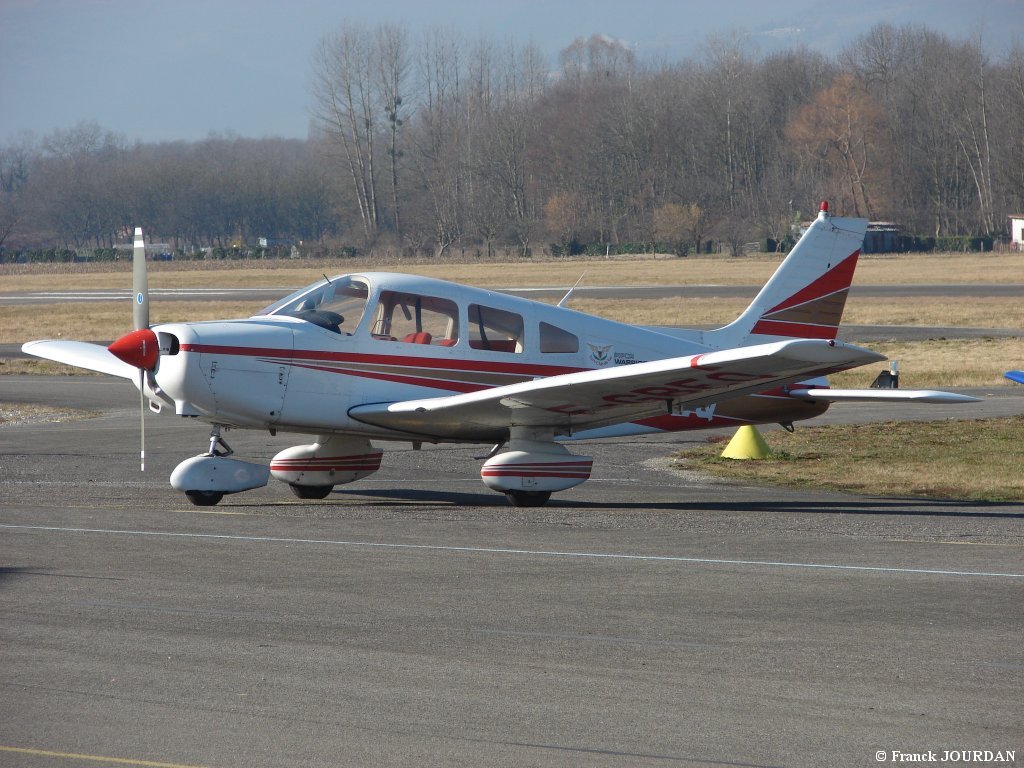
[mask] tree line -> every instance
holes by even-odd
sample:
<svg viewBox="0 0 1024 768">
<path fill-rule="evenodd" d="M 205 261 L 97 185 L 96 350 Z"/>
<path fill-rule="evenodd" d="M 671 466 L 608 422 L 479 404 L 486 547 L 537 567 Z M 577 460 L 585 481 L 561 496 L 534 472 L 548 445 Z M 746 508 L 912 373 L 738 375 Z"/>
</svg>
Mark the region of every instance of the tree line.
<svg viewBox="0 0 1024 768">
<path fill-rule="evenodd" d="M 389 248 L 442 255 L 453 248 L 571 251 L 596 244 L 628 250 L 635 244 L 661 243 L 679 253 L 704 249 L 712 239 L 736 249 L 749 240 L 785 243 L 798 219 L 811 217 L 824 197 L 838 213 L 896 222 L 910 233 L 934 237 L 1005 237 L 1008 214 L 1024 212 L 1024 47 L 991 54 L 980 39 L 953 39 L 923 27 L 880 25 L 831 57 L 801 47 L 759 56 L 742 36 L 706 39 L 700 57 L 673 62 L 639 62 L 630 48 L 602 36 L 578 39 L 561 52 L 555 67 L 531 44 L 464 39 L 451 30 L 435 29 L 416 36 L 400 25 L 345 25 L 321 40 L 312 58 L 312 125 L 308 140 L 256 139 L 213 135 L 200 142 L 131 143 L 115 132 L 90 123 L 0 146 L 0 246 L 9 254 L 25 247 L 110 248 L 137 224 L 179 250 L 255 243 L 258 238 L 295 241 L 324 250 Z"/>
</svg>

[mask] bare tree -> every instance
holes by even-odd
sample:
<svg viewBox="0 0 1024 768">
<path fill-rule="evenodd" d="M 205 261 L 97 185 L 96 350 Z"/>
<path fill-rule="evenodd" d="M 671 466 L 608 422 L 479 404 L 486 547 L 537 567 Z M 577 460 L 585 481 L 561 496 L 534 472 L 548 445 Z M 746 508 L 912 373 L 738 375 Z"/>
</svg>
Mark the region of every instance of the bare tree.
<svg viewBox="0 0 1024 768">
<path fill-rule="evenodd" d="M 0 147 L 0 249 L 25 213 L 24 206 L 24 191 L 29 180 L 32 149 L 26 140 L 7 147 Z"/>
<path fill-rule="evenodd" d="M 979 224 L 982 232 L 987 235 L 992 234 L 995 230 L 993 166 L 990 127 L 989 78 L 988 63 L 980 41 L 960 46 L 947 66 L 952 79 L 948 93 L 948 107 L 951 126 L 956 137 L 956 141 L 966 163 L 977 195 Z"/>
<path fill-rule="evenodd" d="M 891 153 L 891 146 L 885 113 L 853 75 L 843 74 L 836 78 L 832 86 L 816 95 L 813 101 L 796 112 L 787 126 L 787 137 L 804 150 L 810 160 L 819 166 L 841 207 L 848 207 L 855 215 L 873 218 L 889 204 L 891 183 L 888 158 Z"/>
<path fill-rule="evenodd" d="M 453 31 L 438 29 L 427 35 L 421 45 L 417 62 L 421 93 L 416 130 L 410 132 L 410 140 L 415 150 L 413 162 L 419 189 L 423 196 L 418 207 L 418 228 L 432 228 L 438 256 L 442 255 L 462 235 L 465 186 L 465 171 L 466 111 L 463 88 L 462 42 Z"/>
<path fill-rule="evenodd" d="M 377 134 L 377 118 L 385 114 L 379 89 L 379 67 L 374 65 L 378 58 L 372 44 L 373 38 L 366 28 L 347 23 L 334 35 L 321 40 L 314 56 L 314 114 L 331 140 L 338 146 L 351 179 L 366 242 L 375 242 L 379 230 L 380 218 L 374 151 Z"/>
<path fill-rule="evenodd" d="M 399 186 L 399 167 L 402 151 L 399 147 L 399 137 L 411 108 L 409 73 L 411 66 L 409 37 L 404 27 L 392 24 L 383 24 L 376 31 L 377 67 L 378 87 L 386 115 L 389 144 L 388 151 L 393 225 L 397 235 L 401 238 L 402 231 Z"/>
<path fill-rule="evenodd" d="M 1000 89 L 994 103 L 1003 107 L 994 113 L 1002 151 L 994 166 L 998 169 L 999 190 L 995 197 L 1003 204 L 1002 215 L 1024 213 L 1024 45 L 1017 43 L 1008 51 L 1004 64 L 999 68 L 997 82 Z"/>
</svg>

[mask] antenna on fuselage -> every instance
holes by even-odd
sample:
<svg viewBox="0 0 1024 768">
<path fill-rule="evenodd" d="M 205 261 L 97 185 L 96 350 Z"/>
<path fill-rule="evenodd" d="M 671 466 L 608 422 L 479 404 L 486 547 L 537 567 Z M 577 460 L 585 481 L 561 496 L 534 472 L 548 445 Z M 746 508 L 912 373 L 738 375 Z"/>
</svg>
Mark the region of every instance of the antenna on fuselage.
<svg viewBox="0 0 1024 768">
<path fill-rule="evenodd" d="M 562 299 L 558 302 L 557 306 L 561 307 L 565 306 L 575 290 L 579 285 L 585 277 L 586 273 L 584 272 L 572 287 L 568 291 Z"/>
</svg>

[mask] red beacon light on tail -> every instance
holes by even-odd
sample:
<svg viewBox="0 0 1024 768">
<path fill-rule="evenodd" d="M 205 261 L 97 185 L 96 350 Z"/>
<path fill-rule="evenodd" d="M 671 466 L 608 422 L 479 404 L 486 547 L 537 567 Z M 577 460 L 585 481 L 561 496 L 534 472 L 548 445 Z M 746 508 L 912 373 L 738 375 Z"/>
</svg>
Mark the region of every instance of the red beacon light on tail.
<svg viewBox="0 0 1024 768">
<path fill-rule="evenodd" d="M 829 204 L 827 200 L 823 200 L 820 205 L 819 218 L 826 218 L 830 216 L 829 209 Z"/>
</svg>

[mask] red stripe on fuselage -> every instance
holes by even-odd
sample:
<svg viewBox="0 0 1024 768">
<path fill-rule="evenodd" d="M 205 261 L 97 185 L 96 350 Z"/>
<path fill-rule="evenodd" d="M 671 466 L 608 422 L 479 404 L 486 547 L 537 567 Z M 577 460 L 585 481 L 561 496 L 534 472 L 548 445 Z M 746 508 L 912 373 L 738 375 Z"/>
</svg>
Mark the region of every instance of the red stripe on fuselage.
<svg viewBox="0 0 1024 768">
<path fill-rule="evenodd" d="M 479 372 L 493 372 L 531 376 L 549 376 L 580 371 L 588 368 L 512 362 L 499 362 L 414 356 L 320 351 L 204 344 L 181 344 L 181 351 L 189 352 L 257 357 L 270 357 L 289 360 L 299 360 L 403 366 L 421 368 L 431 367 L 444 370 Z"/>
<path fill-rule="evenodd" d="M 318 370 L 331 373 L 392 382 L 462 393 L 474 392 L 492 386 L 473 383 L 452 381 L 444 379 L 408 376 L 350 369 L 344 369 L 300 363 L 292 363 L 293 366 L 312 370 Z"/>
</svg>

